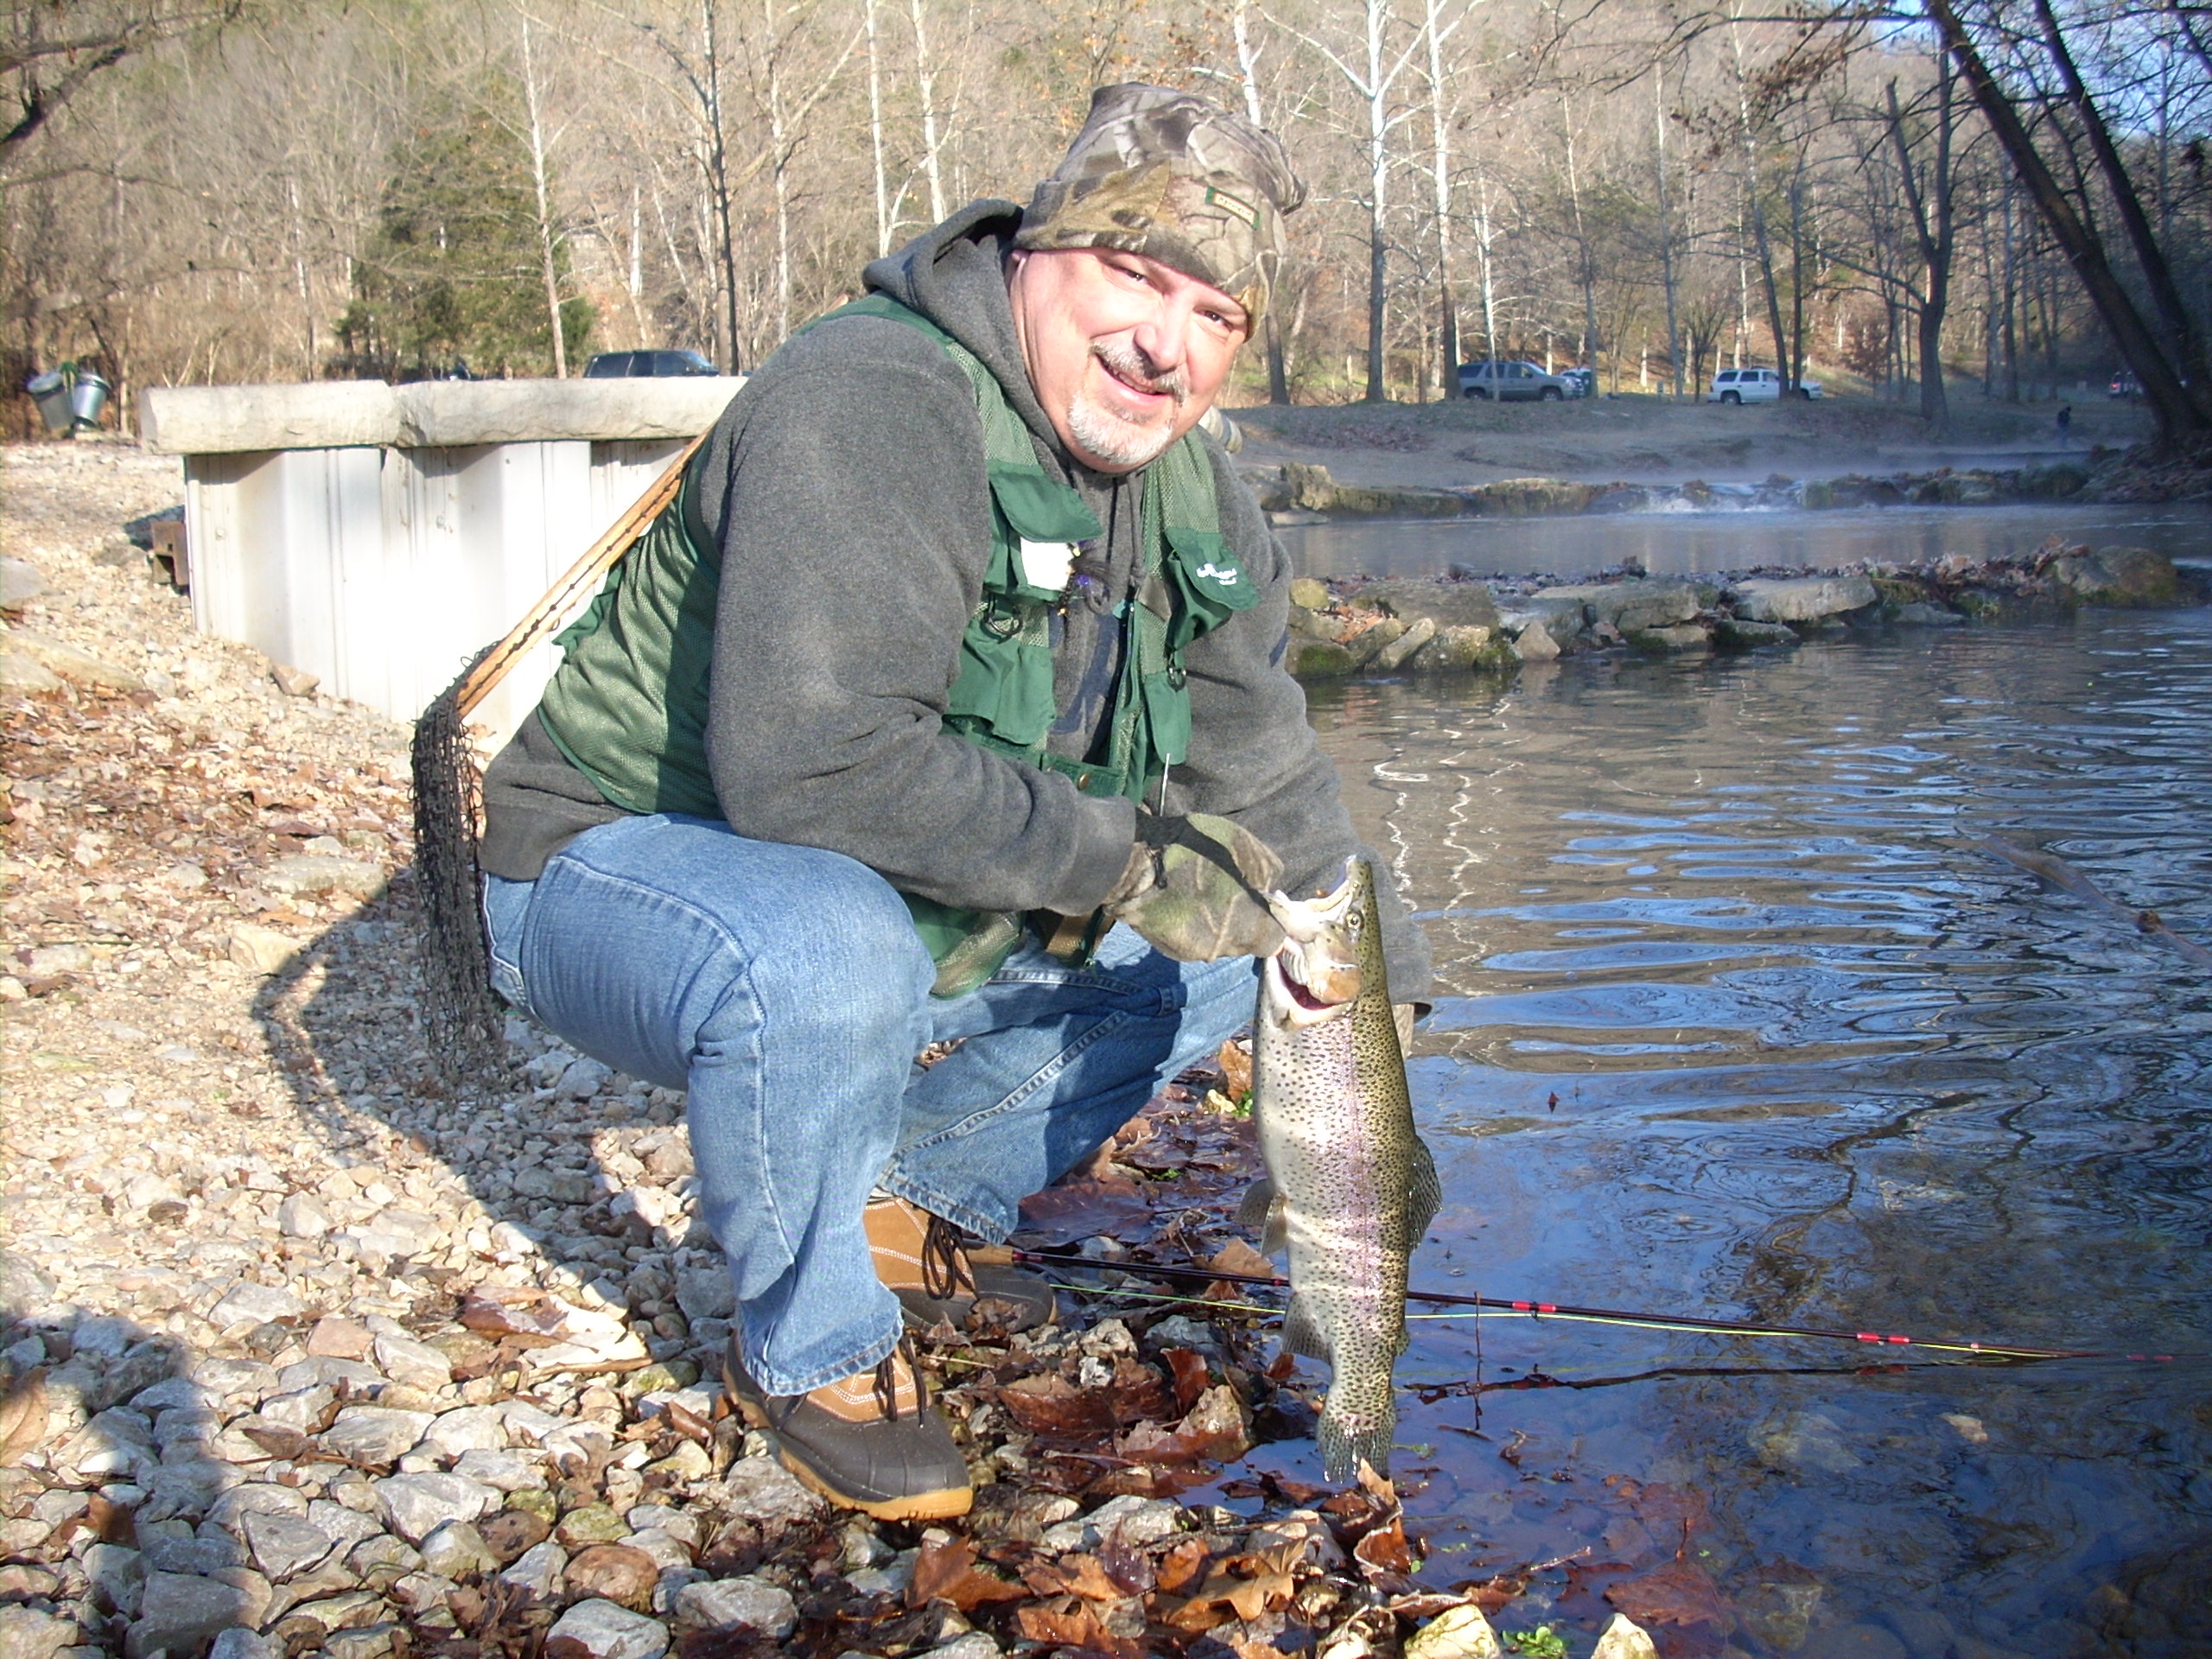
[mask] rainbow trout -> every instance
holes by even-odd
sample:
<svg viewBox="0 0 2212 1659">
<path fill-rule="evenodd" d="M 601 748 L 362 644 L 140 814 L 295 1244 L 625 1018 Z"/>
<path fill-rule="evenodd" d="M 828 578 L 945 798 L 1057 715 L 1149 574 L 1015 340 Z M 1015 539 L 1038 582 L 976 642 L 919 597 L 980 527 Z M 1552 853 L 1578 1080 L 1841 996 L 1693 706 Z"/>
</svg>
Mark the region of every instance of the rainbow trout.
<svg viewBox="0 0 2212 1659">
<path fill-rule="evenodd" d="M 1364 860 L 1352 860 L 1342 887 L 1328 897 L 1302 903 L 1271 894 L 1270 907 L 1288 937 L 1283 949 L 1263 963 L 1255 1031 L 1254 1113 L 1268 1178 L 1247 1197 L 1241 1219 L 1261 1228 L 1267 1253 L 1287 1249 L 1292 1289 L 1282 1338 L 1290 1351 L 1329 1361 L 1333 1373 L 1315 1435 L 1327 1479 L 1351 1479 L 1363 1461 L 1386 1475 L 1396 1417 L 1391 1370 L 1408 1340 L 1403 1317 L 1409 1256 L 1437 1209 L 1440 1192 L 1431 1154 L 1416 1133 L 1385 969 L 1372 874 Z"/>
</svg>

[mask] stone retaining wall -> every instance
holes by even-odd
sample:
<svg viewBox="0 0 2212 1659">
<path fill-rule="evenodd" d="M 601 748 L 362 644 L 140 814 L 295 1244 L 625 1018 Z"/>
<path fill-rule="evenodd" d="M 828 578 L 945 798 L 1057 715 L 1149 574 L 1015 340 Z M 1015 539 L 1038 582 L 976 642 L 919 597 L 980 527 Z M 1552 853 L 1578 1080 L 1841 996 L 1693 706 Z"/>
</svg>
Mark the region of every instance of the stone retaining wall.
<svg viewBox="0 0 2212 1659">
<path fill-rule="evenodd" d="M 1289 662 L 1294 675 L 1311 682 L 1365 674 L 1498 671 L 1579 652 L 1617 649 L 1664 655 L 1789 647 L 1819 633 L 1890 626 L 1955 627 L 1978 621 L 2056 620 L 2086 607 L 2174 607 L 2212 601 L 2212 573 L 2177 568 L 2164 554 L 2138 548 L 2092 549 L 2054 537 L 2017 560 L 1982 563 L 1954 554 L 1925 564 L 1808 574 L 1749 575 L 1706 581 L 1624 580 L 1544 587 L 1537 581 L 1294 582 Z"/>
<path fill-rule="evenodd" d="M 1337 483 L 1324 466 L 1299 463 L 1245 468 L 1242 474 L 1274 522 L 1283 524 L 1357 518 L 1427 518 L 1471 516 L 1514 518 L 1637 512 L 1677 503 L 1694 508 L 1737 505 L 1821 511 L 1895 505 L 1988 505 L 2009 502 L 2044 502 L 2082 498 L 2092 481 L 2088 466 L 2062 462 L 2042 467 L 1846 477 L 1802 481 L 1777 474 L 1757 485 L 1712 484 L 1695 479 L 1679 485 L 1596 484 L 1532 477 L 1449 488 L 1353 486 Z"/>
</svg>

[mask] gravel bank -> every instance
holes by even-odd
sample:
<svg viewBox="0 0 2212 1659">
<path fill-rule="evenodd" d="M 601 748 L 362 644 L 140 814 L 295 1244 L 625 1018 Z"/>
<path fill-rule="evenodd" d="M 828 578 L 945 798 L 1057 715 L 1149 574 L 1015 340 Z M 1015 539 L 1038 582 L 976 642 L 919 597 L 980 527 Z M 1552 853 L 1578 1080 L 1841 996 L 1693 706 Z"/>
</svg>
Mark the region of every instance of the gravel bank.
<svg viewBox="0 0 2212 1659">
<path fill-rule="evenodd" d="M 1273 1475 L 1219 1482 L 1255 1440 L 1310 1432 L 1313 1385 L 1268 1354 L 1265 1313 L 1222 1283 L 1194 1302 L 1135 1276 L 1071 1301 L 1066 1326 L 1029 1338 L 939 1327 L 924 1350 L 982 1488 L 974 1516 L 926 1533 L 830 1513 L 782 1471 L 706 1380 L 733 1312 L 720 1259 L 695 1219 L 681 1103 L 509 1022 L 512 1086 L 486 1098 L 444 1092 L 416 1027 L 404 728 L 353 706 L 285 690 L 265 658 L 191 632 L 189 610 L 119 528 L 178 498 L 175 463 L 98 442 L 0 451 L 0 550 L 8 632 L 0 636 L 0 716 L 8 768 L 0 826 L 9 958 L 0 976 L 7 1098 L 0 1216 L 0 1659 L 462 1656 L 600 1659 L 782 1653 L 1215 1652 L 1483 1652 L 1476 1622 L 1529 1592 L 1533 1570 L 1499 1562 L 1446 1589 L 1422 1582 L 1388 1484 L 1336 1494 Z M 1265 1270 L 1228 1217 L 1255 1162 L 1249 1126 L 1211 1109 L 1187 1078 L 1037 1211 L 1032 1243 L 1138 1270 L 1145 1259 Z"/>
</svg>

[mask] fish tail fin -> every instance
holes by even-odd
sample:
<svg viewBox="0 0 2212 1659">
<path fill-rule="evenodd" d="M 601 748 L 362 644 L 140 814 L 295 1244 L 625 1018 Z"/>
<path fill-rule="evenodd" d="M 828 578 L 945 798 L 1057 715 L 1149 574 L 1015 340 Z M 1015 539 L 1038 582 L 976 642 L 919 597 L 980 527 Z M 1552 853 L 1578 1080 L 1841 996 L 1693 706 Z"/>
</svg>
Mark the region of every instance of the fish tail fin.
<svg viewBox="0 0 2212 1659">
<path fill-rule="evenodd" d="M 1306 1357 L 1334 1362 L 1332 1346 L 1325 1332 L 1314 1320 L 1303 1298 L 1294 1290 L 1285 1313 L 1281 1334 L 1282 1344 L 1287 1351 Z"/>
<path fill-rule="evenodd" d="M 1315 1439 L 1321 1457 L 1325 1478 L 1333 1484 L 1356 1479 L 1362 1461 L 1370 1466 L 1377 1476 L 1387 1478 L 1395 1426 L 1395 1407 L 1386 1395 L 1380 1414 L 1340 1412 L 1334 1399 L 1326 1403 L 1317 1425 Z"/>
<path fill-rule="evenodd" d="M 1287 1248 L 1286 1205 L 1270 1180 L 1262 1177 L 1252 1183 L 1241 1203 L 1237 1213 L 1238 1224 L 1262 1234 L 1261 1253 L 1272 1255 Z"/>
<path fill-rule="evenodd" d="M 1410 1168 L 1408 1189 L 1408 1226 L 1406 1247 L 1408 1253 L 1416 1249 L 1440 1205 L 1440 1184 L 1431 1151 L 1416 1134 L 1411 1137 Z"/>
</svg>

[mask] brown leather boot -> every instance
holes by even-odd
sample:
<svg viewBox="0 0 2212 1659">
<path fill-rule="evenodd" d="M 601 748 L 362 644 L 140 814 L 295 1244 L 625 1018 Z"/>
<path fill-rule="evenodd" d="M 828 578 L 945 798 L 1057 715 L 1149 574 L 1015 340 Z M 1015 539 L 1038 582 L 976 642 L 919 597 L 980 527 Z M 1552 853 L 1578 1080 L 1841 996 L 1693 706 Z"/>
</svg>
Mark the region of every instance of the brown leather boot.
<svg viewBox="0 0 2212 1659">
<path fill-rule="evenodd" d="M 942 1415 L 929 1404 L 925 1383 L 902 1345 L 873 1370 L 797 1396 L 768 1396 L 744 1370 L 734 1336 L 723 1358 L 725 1382 L 747 1422 L 774 1440 L 779 1461 L 806 1485 L 831 1502 L 885 1521 L 925 1521 L 957 1516 L 969 1511 L 974 1497 L 967 1465 Z"/>
<path fill-rule="evenodd" d="M 963 1328 L 979 1310 L 984 1322 L 1011 1332 L 1053 1323 L 1057 1317 L 1057 1300 L 1052 1287 L 1039 1276 L 1014 1267 L 1002 1250 L 969 1247 L 957 1227 L 902 1199 L 885 1197 L 868 1204 L 863 1217 L 880 1280 L 899 1297 L 909 1325 L 925 1329 L 943 1320 Z"/>
</svg>

